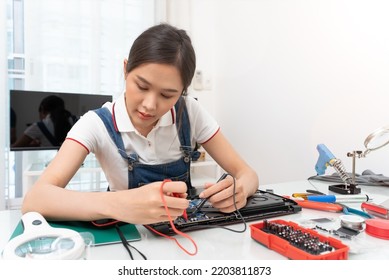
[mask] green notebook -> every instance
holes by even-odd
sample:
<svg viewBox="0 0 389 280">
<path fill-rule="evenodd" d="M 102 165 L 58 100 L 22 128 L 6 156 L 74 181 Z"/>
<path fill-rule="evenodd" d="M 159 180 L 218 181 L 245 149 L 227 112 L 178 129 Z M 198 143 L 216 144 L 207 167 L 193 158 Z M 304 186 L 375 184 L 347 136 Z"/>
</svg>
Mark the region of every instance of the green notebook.
<svg viewBox="0 0 389 280">
<path fill-rule="evenodd" d="M 93 225 L 89 222 L 71 221 L 73 222 L 49 222 L 50 226 L 55 227 L 65 228 L 77 231 L 77 232 L 82 233 L 88 232 L 92 234 L 94 238 L 94 245 L 97 246 L 111 244 L 120 243 L 121 241 L 120 237 L 115 227 L 100 228 Z M 120 224 L 120 229 L 128 241 L 136 241 L 141 239 L 140 234 L 135 225 L 131 224 Z M 13 233 L 10 238 L 11 239 L 23 233 L 24 228 L 21 220 L 16 227 Z"/>
</svg>

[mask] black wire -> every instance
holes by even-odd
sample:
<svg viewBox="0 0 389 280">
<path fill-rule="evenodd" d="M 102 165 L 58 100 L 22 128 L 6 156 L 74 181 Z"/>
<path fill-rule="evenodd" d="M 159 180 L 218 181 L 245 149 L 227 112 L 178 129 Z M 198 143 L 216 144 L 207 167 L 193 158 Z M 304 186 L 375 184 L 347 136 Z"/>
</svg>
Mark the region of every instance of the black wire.
<svg viewBox="0 0 389 280">
<path fill-rule="evenodd" d="M 134 260 L 132 253 L 130 249 L 127 245 L 127 241 L 120 228 L 116 223 L 115 226 L 116 230 L 118 233 L 120 238 L 123 245 L 127 251 L 130 256 L 131 259 Z"/>
<path fill-rule="evenodd" d="M 231 176 L 233 179 L 233 202 L 235 209 L 235 211 L 240 219 L 241 219 L 244 225 L 244 229 L 242 230 L 235 230 L 224 226 L 216 225 L 202 225 L 196 226 L 196 229 L 205 228 L 219 228 L 231 231 L 237 233 L 242 233 L 246 231 L 247 229 L 247 225 L 245 220 L 240 212 L 237 207 L 236 202 L 235 192 L 236 190 L 236 180 L 232 175 L 227 173 L 226 175 Z M 203 207 L 198 207 L 192 214 L 192 215 L 202 208 Z"/>
<path fill-rule="evenodd" d="M 235 209 L 238 215 L 242 221 L 244 225 L 244 229 L 240 231 L 234 230 L 228 228 L 222 227 L 222 228 L 233 231 L 233 232 L 242 233 L 246 231 L 247 227 L 246 221 L 245 220 L 240 212 L 237 207 L 236 202 L 235 192 L 236 188 L 236 180 L 232 175 L 228 174 L 229 175 L 233 178 L 233 201 Z"/>
<path fill-rule="evenodd" d="M 204 205 L 208 199 L 209 198 L 203 198 L 200 203 L 199 203 L 195 209 L 191 214 L 192 216 L 198 212 Z M 230 174 L 226 173 L 225 173 L 218 179 L 217 183 L 224 179 L 229 175 L 231 176 Z"/>
<path fill-rule="evenodd" d="M 208 199 L 209 198 L 205 198 L 201 200 L 200 204 L 198 204 L 194 211 L 193 211 L 191 215 L 192 215 L 196 214 L 200 209 L 201 211 L 201 209 L 204 205 Z"/>
<path fill-rule="evenodd" d="M 312 181 L 314 176 L 310 177 L 306 180 L 316 189 L 317 187 L 312 183 L 311 179 Z"/>
<path fill-rule="evenodd" d="M 146 256 L 136 248 L 129 243 L 121 230 L 119 225 L 117 224 L 116 223 L 115 227 L 118 233 L 122 243 L 125 248 L 129 254 L 132 261 L 133 260 L 134 260 L 132 253 L 130 249 L 131 248 L 135 250 L 142 256 L 144 260 L 147 260 Z"/>
</svg>

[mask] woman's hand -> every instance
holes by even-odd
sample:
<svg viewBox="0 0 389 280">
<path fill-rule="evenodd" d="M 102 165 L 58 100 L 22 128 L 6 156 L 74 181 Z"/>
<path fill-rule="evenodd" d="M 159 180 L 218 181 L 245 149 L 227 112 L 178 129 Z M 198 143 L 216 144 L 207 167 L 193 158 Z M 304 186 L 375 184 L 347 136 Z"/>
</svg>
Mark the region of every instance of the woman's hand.
<svg viewBox="0 0 389 280">
<path fill-rule="evenodd" d="M 163 184 L 162 194 L 171 219 L 173 220 L 182 215 L 184 211 L 188 208 L 190 202 L 186 199 L 187 193 L 186 195 L 187 185 L 183 182 L 175 182 L 169 181 L 167 182 L 154 182 L 135 189 L 114 192 L 115 199 L 112 200 L 113 204 L 112 217 L 117 220 L 124 221 L 135 224 L 149 224 L 159 222 L 168 221 L 169 219 L 167 211 L 165 208 L 161 195 L 161 185 Z M 179 194 L 175 198 L 173 194 Z"/>
<path fill-rule="evenodd" d="M 218 208 L 221 212 L 225 212 L 227 213 L 232 212 L 245 206 L 247 202 L 247 195 L 244 187 L 240 180 L 235 179 L 235 199 L 236 207 L 234 204 L 234 178 L 229 174 L 226 178 L 214 184 L 210 183 L 205 183 L 205 190 L 198 196 L 201 198 L 208 198 L 208 200 L 212 205 L 213 207 Z"/>
</svg>

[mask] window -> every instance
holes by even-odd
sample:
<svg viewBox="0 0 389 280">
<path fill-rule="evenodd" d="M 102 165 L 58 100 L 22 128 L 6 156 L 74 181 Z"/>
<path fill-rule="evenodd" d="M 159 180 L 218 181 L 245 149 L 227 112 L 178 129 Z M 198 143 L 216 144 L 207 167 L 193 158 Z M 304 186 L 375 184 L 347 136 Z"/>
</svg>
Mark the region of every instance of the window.
<svg viewBox="0 0 389 280">
<path fill-rule="evenodd" d="M 8 90 L 14 89 L 81 93 L 106 94 L 116 97 L 124 90 L 123 59 L 127 57 L 133 41 L 143 30 L 155 23 L 156 4 L 154 0 L 50 0 L 36 0 L 32 1 L 18 0 L 7 0 L 7 27 L 8 69 Z M 27 184 L 24 174 L 30 170 L 32 164 L 44 162 L 53 157 L 52 151 L 30 152 L 6 152 L 6 174 L 7 181 L 5 185 L 5 197 L 8 201 L 8 208 L 17 207 L 24 193 L 23 187 Z"/>
</svg>

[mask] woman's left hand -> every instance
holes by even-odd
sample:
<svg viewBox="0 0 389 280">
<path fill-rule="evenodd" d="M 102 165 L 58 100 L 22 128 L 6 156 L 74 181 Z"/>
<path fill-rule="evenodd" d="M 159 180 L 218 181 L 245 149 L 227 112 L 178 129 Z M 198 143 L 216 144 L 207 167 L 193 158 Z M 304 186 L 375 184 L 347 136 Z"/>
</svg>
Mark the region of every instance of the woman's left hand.
<svg viewBox="0 0 389 280">
<path fill-rule="evenodd" d="M 214 208 L 218 208 L 222 212 L 229 213 L 241 208 L 245 206 L 247 202 L 247 195 L 244 187 L 238 179 L 234 179 L 230 174 L 226 178 L 214 184 L 210 183 L 205 183 L 205 190 L 198 196 L 201 198 L 207 198 Z M 235 185 L 235 194 L 234 191 L 234 183 Z M 235 205 L 233 204 L 235 199 Z"/>
</svg>

